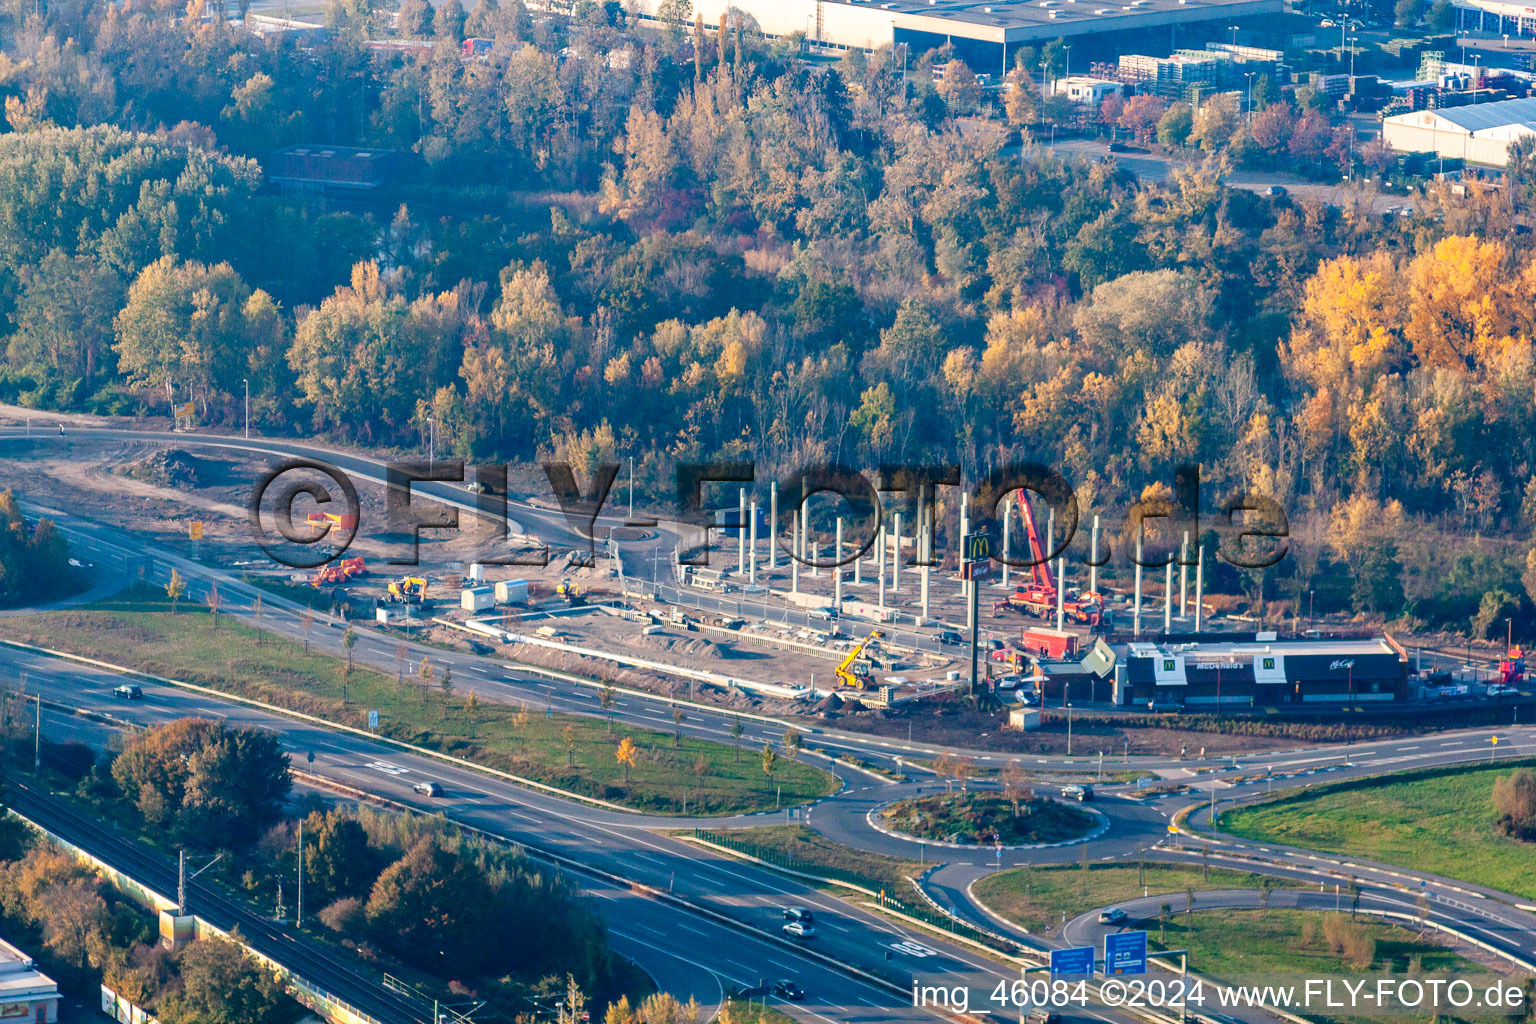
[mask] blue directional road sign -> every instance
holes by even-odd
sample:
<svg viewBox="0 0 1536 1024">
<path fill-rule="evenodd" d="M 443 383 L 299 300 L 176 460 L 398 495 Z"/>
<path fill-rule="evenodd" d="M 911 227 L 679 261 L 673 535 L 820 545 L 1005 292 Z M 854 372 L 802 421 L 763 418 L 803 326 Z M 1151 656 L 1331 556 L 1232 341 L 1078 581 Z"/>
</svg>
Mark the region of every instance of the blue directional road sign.
<svg viewBox="0 0 1536 1024">
<path fill-rule="evenodd" d="M 1104 937 L 1104 974 L 1109 975 L 1138 975 L 1147 973 L 1147 933 L 1143 931 L 1111 933 Z"/>
<path fill-rule="evenodd" d="M 1052 976 L 1065 975 L 1078 975 L 1091 976 L 1094 970 L 1095 948 L 1090 946 L 1051 950 L 1049 967 Z"/>
</svg>

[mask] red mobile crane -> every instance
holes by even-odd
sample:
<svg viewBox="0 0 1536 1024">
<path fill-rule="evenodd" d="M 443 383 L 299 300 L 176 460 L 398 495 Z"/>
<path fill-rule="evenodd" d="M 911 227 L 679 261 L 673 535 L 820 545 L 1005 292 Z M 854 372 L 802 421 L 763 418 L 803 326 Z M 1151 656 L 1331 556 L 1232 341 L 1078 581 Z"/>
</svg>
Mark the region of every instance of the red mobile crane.
<svg viewBox="0 0 1536 1024">
<path fill-rule="evenodd" d="M 994 605 L 994 614 L 1009 610 L 1041 618 L 1049 618 L 1054 614 L 1057 597 L 1058 585 L 1048 563 L 1026 490 L 1021 489 L 1016 492 L 1017 504 L 1029 546 L 1032 564 L 1030 584 L 1018 587 L 1011 595 Z M 1076 623 L 1097 626 L 1103 619 L 1104 603 L 1100 594 L 1089 592 L 1070 597 L 1063 596 L 1063 609 L 1065 618 Z"/>
</svg>

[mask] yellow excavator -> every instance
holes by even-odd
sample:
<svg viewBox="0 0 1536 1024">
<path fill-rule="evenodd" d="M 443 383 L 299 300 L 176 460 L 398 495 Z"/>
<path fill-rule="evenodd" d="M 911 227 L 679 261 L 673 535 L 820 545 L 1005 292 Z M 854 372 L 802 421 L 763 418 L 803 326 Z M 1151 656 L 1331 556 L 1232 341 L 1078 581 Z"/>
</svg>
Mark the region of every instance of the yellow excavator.
<svg viewBox="0 0 1536 1024">
<path fill-rule="evenodd" d="M 863 640 L 858 643 L 836 667 L 835 676 L 841 686 L 862 689 L 871 684 L 872 676 L 868 664 L 857 660 L 865 647 L 882 636 L 880 630 L 874 630 Z"/>
<path fill-rule="evenodd" d="M 423 602 L 427 588 L 427 579 L 420 577 L 403 576 L 398 580 L 389 582 L 387 590 L 389 601 L 393 603 L 420 604 Z"/>
<path fill-rule="evenodd" d="M 563 579 L 557 587 L 556 596 L 564 600 L 568 605 L 577 606 L 585 604 L 585 598 L 580 589 L 579 585 L 570 579 Z"/>
</svg>

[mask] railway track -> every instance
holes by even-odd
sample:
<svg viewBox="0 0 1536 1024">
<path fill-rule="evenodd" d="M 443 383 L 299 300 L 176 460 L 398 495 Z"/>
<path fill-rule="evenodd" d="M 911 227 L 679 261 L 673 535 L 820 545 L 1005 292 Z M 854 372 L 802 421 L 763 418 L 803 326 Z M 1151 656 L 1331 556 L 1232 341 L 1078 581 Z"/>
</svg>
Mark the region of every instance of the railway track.
<svg viewBox="0 0 1536 1024">
<path fill-rule="evenodd" d="M 241 938 L 260 953 L 281 964 L 318 989 L 346 1003 L 383 1024 L 432 1024 L 432 1005 L 384 988 L 342 959 L 281 928 L 206 885 L 191 880 L 187 884 L 187 910 L 223 931 L 239 930 Z M 178 869 L 158 852 L 126 838 L 22 783 L 8 784 L 11 807 L 58 836 L 128 874 L 162 894 L 176 893 Z"/>
</svg>

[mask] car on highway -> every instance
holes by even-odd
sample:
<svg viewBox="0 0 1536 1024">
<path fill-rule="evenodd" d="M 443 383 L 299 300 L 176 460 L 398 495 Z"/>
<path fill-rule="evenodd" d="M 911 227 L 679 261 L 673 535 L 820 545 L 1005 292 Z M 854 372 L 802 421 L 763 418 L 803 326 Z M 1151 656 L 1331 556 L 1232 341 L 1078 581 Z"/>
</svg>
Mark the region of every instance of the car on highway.
<svg viewBox="0 0 1536 1024">
<path fill-rule="evenodd" d="M 1098 923 L 1108 925 L 1118 925 L 1126 921 L 1128 916 L 1125 910 L 1118 908 L 1113 908 L 1102 911 L 1098 916 Z"/>
<path fill-rule="evenodd" d="M 1061 797 L 1068 799 L 1074 799 L 1080 802 L 1092 801 L 1094 797 L 1094 791 L 1092 785 L 1068 785 L 1061 790 Z"/>
<path fill-rule="evenodd" d="M 1486 691 L 1486 695 L 1490 697 L 1518 695 L 1520 691 L 1515 687 L 1507 684 L 1492 684 L 1487 687 Z"/>
<path fill-rule="evenodd" d="M 1059 1013 L 1040 1008 L 1036 1008 L 1029 1011 L 1024 1020 L 1026 1024 L 1061 1024 L 1061 1017 Z"/>
<path fill-rule="evenodd" d="M 128 684 L 116 686 L 112 692 L 114 697 L 118 699 L 130 700 L 141 699 L 143 695 L 141 689 L 138 685 Z"/>
<path fill-rule="evenodd" d="M 797 921 L 808 925 L 814 923 L 814 917 L 813 912 L 808 909 L 801 907 L 789 907 L 783 909 L 782 915 L 785 920 L 792 921 Z"/>
<path fill-rule="evenodd" d="M 805 995 L 804 990 L 792 980 L 782 979 L 774 982 L 772 986 L 774 995 L 789 1001 L 798 1001 L 803 999 Z"/>
<path fill-rule="evenodd" d="M 796 920 L 785 923 L 780 930 L 790 938 L 803 940 L 811 938 L 816 933 L 812 924 Z"/>
<path fill-rule="evenodd" d="M 434 781 L 425 781 L 414 784 L 413 791 L 421 795 L 429 797 L 438 797 L 442 795 L 443 791 L 441 785 Z"/>
<path fill-rule="evenodd" d="M 963 643 L 961 636 L 957 631 L 949 630 L 942 630 L 937 635 L 937 640 L 941 645 L 952 646 L 957 646 Z"/>
<path fill-rule="evenodd" d="M 838 613 L 830 609 L 822 608 L 812 608 L 807 613 L 808 619 L 828 621 L 835 619 Z"/>
</svg>

